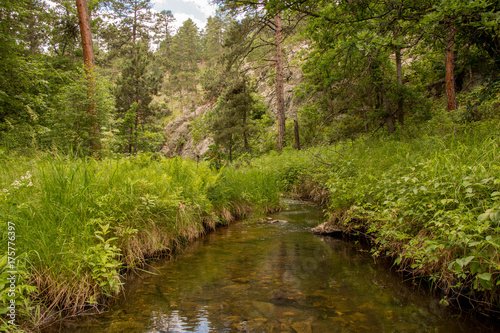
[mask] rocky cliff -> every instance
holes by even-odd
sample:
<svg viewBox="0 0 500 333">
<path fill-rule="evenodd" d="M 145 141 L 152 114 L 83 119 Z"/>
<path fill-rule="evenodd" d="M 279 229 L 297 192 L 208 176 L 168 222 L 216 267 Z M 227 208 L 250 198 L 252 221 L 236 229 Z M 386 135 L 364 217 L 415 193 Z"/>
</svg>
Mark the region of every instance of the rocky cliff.
<svg viewBox="0 0 500 333">
<path fill-rule="evenodd" d="M 191 132 L 191 122 L 204 114 L 213 107 L 213 104 L 199 106 L 193 111 L 186 111 L 168 124 L 165 128 L 165 137 L 167 138 L 160 152 L 168 157 L 179 156 L 186 158 L 196 158 L 203 155 L 209 150 L 209 146 L 213 144 L 213 139 L 209 137 L 204 138 L 196 143 Z M 284 72 L 285 78 L 284 91 L 285 111 L 287 120 L 295 118 L 298 110 L 299 104 L 293 99 L 293 92 L 295 87 L 301 83 L 303 76 L 298 58 L 302 52 L 307 51 L 308 44 L 304 42 L 289 48 L 286 59 Z M 269 76 L 270 67 L 258 70 L 252 70 L 250 63 L 246 74 L 257 79 L 257 91 L 263 98 L 265 103 L 268 107 L 268 112 L 276 120 L 276 94 L 274 85 L 269 83 Z"/>
</svg>

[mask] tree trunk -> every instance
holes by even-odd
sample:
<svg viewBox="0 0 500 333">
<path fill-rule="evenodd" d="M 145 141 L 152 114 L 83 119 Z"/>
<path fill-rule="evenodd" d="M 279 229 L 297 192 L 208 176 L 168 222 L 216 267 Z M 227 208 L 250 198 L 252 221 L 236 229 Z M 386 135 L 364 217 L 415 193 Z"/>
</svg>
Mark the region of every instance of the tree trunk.
<svg viewBox="0 0 500 333">
<path fill-rule="evenodd" d="M 300 147 L 300 146 L 299 127 L 297 117 L 296 115 L 296 117 L 294 120 L 294 130 L 295 148 L 298 150 L 302 149 Z"/>
<path fill-rule="evenodd" d="M 246 109 L 243 114 L 243 122 L 242 126 L 244 142 L 244 148 L 247 153 L 250 153 L 250 149 L 248 141 L 247 124 L 247 114 Z"/>
<path fill-rule="evenodd" d="M 455 26 L 451 25 L 448 31 L 446 49 L 446 61 L 445 65 L 446 69 L 446 84 L 447 106 L 449 111 L 457 109 L 455 93 L 454 65 L 454 46 Z"/>
<path fill-rule="evenodd" d="M 395 129 L 394 128 L 394 118 L 391 116 L 387 116 L 385 120 L 388 131 L 389 134 L 393 134 Z"/>
<path fill-rule="evenodd" d="M 281 151 L 285 145 L 285 116 L 284 103 L 283 80 L 283 70 L 282 47 L 282 24 L 280 15 L 276 14 L 275 18 L 276 32 L 275 30 L 276 36 L 276 85 L 277 107 L 278 135 L 278 150 Z"/>
<path fill-rule="evenodd" d="M 385 113 L 385 121 L 388 131 L 389 135 L 390 134 L 394 133 L 395 128 L 394 125 L 394 116 L 393 107 L 390 100 L 389 100 L 387 96 L 387 92 L 386 88 L 384 84 L 382 84 L 380 89 L 381 95 L 381 100 Z"/>
<path fill-rule="evenodd" d="M 127 130 L 128 132 L 128 152 L 129 156 L 132 156 L 133 151 L 132 138 L 132 127 L 131 127 Z"/>
<path fill-rule="evenodd" d="M 137 155 L 138 151 L 137 145 L 138 147 L 138 140 L 139 138 L 138 133 L 139 135 L 140 117 L 139 106 L 140 100 L 137 101 L 136 117 L 134 127 L 134 135 L 133 150 L 134 150 L 133 154 L 136 155 Z"/>
<path fill-rule="evenodd" d="M 137 30 L 137 9 L 134 9 L 133 25 L 132 30 L 133 28 L 133 34 L 132 39 L 133 37 L 132 54 L 132 59 L 135 55 L 136 40 Z"/>
<path fill-rule="evenodd" d="M 397 113 L 398 121 L 403 128 L 404 124 L 404 97 L 402 94 L 403 79 L 402 76 L 402 66 L 401 47 L 396 45 L 395 50 L 395 55 L 396 67 L 398 87 L 398 101 L 396 115 Z"/>
<path fill-rule="evenodd" d="M 88 11 L 87 0 L 76 0 L 82 42 L 83 56 L 86 76 L 87 84 L 87 94 L 89 102 L 88 111 L 88 116 L 92 119 L 93 128 L 90 133 L 91 139 L 90 147 L 93 152 L 99 151 L 100 149 L 99 128 L 95 97 L 96 84 L 94 71 L 95 63 L 93 49 L 93 45 L 90 24 L 90 17 Z"/>
</svg>

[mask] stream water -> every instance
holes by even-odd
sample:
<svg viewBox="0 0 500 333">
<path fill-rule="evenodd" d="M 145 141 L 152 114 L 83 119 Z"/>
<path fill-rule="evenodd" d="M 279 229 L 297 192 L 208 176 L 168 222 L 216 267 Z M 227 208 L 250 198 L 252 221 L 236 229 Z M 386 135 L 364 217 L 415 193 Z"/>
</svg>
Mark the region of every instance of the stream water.
<svg viewBox="0 0 500 333">
<path fill-rule="evenodd" d="M 415 287 L 384 265 L 377 265 L 364 246 L 355 242 L 311 235 L 309 229 L 322 221 L 321 211 L 313 206 L 290 202 L 286 210 L 271 217 L 288 221 L 269 224 L 251 219 L 237 222 L 216 231 L 191 244 L 171 260 L 156 261 L 149 269 L 155 274 L 145 273 L 132 275 L 126 285 L 124 297 L 104 314 L 75 322 L 67 322 L 56 330 L 67 332 L 289 332 L 491 332 L 477 322 L 458 318 L 453 312 L 439 304 L 439 298 L 422 288 Z"/>
</svg>

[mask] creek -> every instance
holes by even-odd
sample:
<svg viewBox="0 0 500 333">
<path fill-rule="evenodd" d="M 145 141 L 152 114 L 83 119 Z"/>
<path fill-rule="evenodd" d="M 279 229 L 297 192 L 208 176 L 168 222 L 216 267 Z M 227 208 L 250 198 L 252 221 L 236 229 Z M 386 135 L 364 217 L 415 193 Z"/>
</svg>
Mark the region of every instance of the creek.
<svg viewBox="0 0 500 333">
<path fill-rule="evenodd" d="M 438 297 L 429 291 L 427 286 L 415 286 L 385 264 L 375 263 L 366 246 L 357 242 L 312 235 L 309 230 L 324 220 L 321 210 L 313 205 L 289 201 L 286 209 L 271 216 L 284 222 L 266 223 L 256 219 L 242 220 L 217 230 L 190 244 L 170 260 L 165 259 L 153 262 L 147 269 L 153 273 L 131 274 L 125 287 L 124 296 L 101 315 L 71 322 L 67 321 L 56 330 L 65 332 L 258 332 L 491 332 L 476 320 L 461 318 L 448 308 L 440 305 Z"/>
</svg>

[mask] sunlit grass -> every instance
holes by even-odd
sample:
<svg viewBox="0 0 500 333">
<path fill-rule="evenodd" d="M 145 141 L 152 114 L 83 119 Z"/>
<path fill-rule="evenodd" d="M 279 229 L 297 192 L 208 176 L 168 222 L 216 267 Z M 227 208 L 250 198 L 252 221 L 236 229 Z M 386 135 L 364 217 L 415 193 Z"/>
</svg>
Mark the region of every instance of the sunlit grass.
<svg viewBox="0 0 500 333">
<path fill-rule="evenodd" d="M 35 158 L 26 159 L 10 156 L 0 161 L 8 172 L 2 174 L 0 181 L 2 193 L 2 229 L 5 230 L 7 221 L 15 223 L 20 251 L 28 254 L 29 272 L 25 282 L 37 287 L 39 293 L 32 293 L 31 299 L 41 301 L 52 310 L 64 310 L 75 313 L 104 302 L 105 297 L 119 293 L 124 269 L 141 266 L 146 258 L 168 252 L 180 245 L 199 236 L 208 227 L 213 228 L 216 224 L 225 223 L 252 210 L 269 210 L 280 206 L 279 189 L 262 173 L 251 171 L 246 175 L 237 170 L 227 169 L 220 171 L 213 170 L 206 164 L 177 158 L 156 160 L 147 154 L 129 158 L 99 160 L 74 158 L 63 156 L 41 155 Z M 2 239 L 2 249 L 6 249 L 6 235 Z"/>
</svg>

